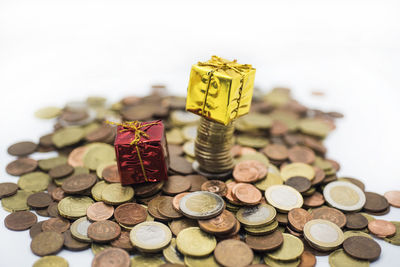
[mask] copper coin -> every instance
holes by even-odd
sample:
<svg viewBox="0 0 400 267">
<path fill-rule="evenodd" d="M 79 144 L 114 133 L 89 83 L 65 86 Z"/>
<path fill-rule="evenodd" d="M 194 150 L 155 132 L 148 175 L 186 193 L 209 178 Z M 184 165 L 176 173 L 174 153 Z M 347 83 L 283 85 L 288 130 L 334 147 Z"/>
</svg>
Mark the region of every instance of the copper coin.
<svg viewBox="0 0 400 267">
<path fill-rule="evenodd" d="M 50 217 L 49 213 L 48 212 L 47 208 L 42 208 L 44 209 L 36 209 L 36 213 L 41 216 L 46 217 Z"/>
<path fill-rule="evenodd" d="M 312 185 L 316 185 L 321 183 L 324 180 L 325 176 L 325 172 L 320 168 L 314 166 L 315 176 L 313 180 L 311 182 Z"/>
<path fill-rule="evenodd" d="M 33 225 L 32 226 L 29 231 L 29 234 L 31 238 L 35 237 L 38 234 L 42 232 L 42 225 L 44 221 L 39 221 L 41 222 L 38 222 Z"/>
<path fill-rule="evenodd" d="M 316 264 L 316 258 L 314 254 L 313 254 L 309 251 L 304 251 L 301 256 L 300 259 L 300 265 L 297 267 L 314 267 Z"/>
<path fill-rule="evenodd" d="M 305 146 L 295 146 L 291 148 L 290 148 L 288 152 L 288 158 L 289 158 L 291 162 L 300 162 L 308 164 L 312 164 L 315 160 L 315 154 L 313 150 Z"/>
<path fill-rule="evenodd" d="M 173 207 L 173 198 L 171 197 L 164 197 L 158 204 L 158 210 L 160 214 L 168 218 L 172 219 L 176 219 L 182 217 L 183 215 Z"/>
<path fill-rule="evenodd" d="M 241 203 L 239 202 L 234 198 L 232 190 L 237 183 L 233 181 L 231 182 L 229 182 L 225 185 L 227 185 L 227 193 L 225 197 L 227 198 L 230 203 L 239 205 Z"/>
<path fill-rule="evenodd" d="M 47 211 L 50 217 L 57 217 L 59 216 L 58 207 L 58 203 L 56 202 L 51 204 L 50 204 L 48 208 L 47 207 Z"/>
<path fill-rule="evenodd" d="M 71 152 L 68 157 L 68 164 L 72 166 L 73 167 L 83 167 L 84 165 L 83 161 L 83 157 L 86 152 L 88 149 L 88 147 L 86 146 L 80 146 L 82 147 L 78 147 L 71 151 Z"/>
<path fill-rule="evenodd" d="M 129 254 L 124 250 L 119 248 L 107 248 L 102 251 L 96 254 L 92 262 L 92 267 L 130 267 L 131 262 Z"/>
<path fill-rule="evenodd" d="M 39 141 L 39 145 L 46 147 L 50 147 L 54 145 L 52 141 L 52 138 L 53 134 L 51 133 L 52 134 L 48 134 L 40 137 Z"/>
<path fill-rule="evenodd" d="M 289 130 L 287 126 L 283 122 L 276 120 L 274 120 L 270 129 L 270 132 L 272 136 L 278 136 L 285 135 L 288 131 Z"/>
<path fill-rule="evenodd" d="M 145 208 L 139 204 L 133 203 L 127 203 L 120 205 L 115 209 L 114 216 L 117 222 L 127 226 L 133 226 L 146 220 L 148 214 Z"/>
<path fill-rule="evenodd" d="M 34 143 L 29 141 L 26 141 L 22 142 L 16 143 L 7 148 L 9 149 L 7 150 L 10 155 L 22 157 L 31 154 L 36 151 L 37 147 L 37 144 Z"/>
<path fill-rule="evenodd" d="M 103 202 L 96 202 L 94 203 L 88 207 L 86 212 L 87 216 L 90 221 L 99 221 L 106 220 L 112 217 L 114 213 L 114 207 L 110 205 L 108 205 Z"/>
<path fill-rule="evenodd" d="M 182 146 L 176 145 L 168 144 L 168 151 L 170 156 L 179 156 L 183 154 L 183 150 Z"/>
<path fill-rule="evenodd" d="M 288 214 L 282 213 L 277 212 L 276 217 L 275 219 L 277 220 L 279 224 L 286 226 L 288 223 Z"/>
<path fill-rule="evenodd" d="M 365 211 L 367 213 L 371 215 L 378 216 L 382 216 L 388 214 L 390 211 L 390 205 L 388 208 L 382 211 L 377 212 Z"/>
<path fill-rule="evenodd" d="M 137 184 L 132 187 L 134 187 L 135 197 L 146 197 L 151 196 L 155 194 L 159 191 L 160 191 L 164 183 L 165 182 L 147 182 L 145 183 Z"/>
<path fill-rule="evenodd" d="M 47 190 L 50 195 L 53 191 L 53 190 L 57 188 L 57 185 L 53 182 L 55 181 L 50 181 L 48 186 L 47 189 Z"/>
<path fill-rule="evenodd" d="M 9 163 L 6 167 L 6 172 L 11 175 L 16 176 L 20 176 L 27 173 L 32 172 L 37 168 L 38 164 L 39 163 L 35 160 L 30 158 L 20 158 L 18 159 L 13 161 Z"/>
<path fill-rule="evenodd" d="M 222 240 L 228 239 L 232 239 L 241 240 L 241 238 L 239 234 L 238 234 L 240 230 L 241 226 L 240 221 L 239 223 L 236 219 L 236 223 L 233 229 L 229 232 L 225 234 L 217 234 L 215 235 L 217 239 L 218 242 Z M 238 237 L 240 238 L 237 238 Z"/>
<path fill-rule="evenodd" d="M 343 228 L 346 224 L 346 216 L 340 211 L 334 208 L 326 207 L 322 207 L 316 209 L 312 211 L 312 219 L 322 219 L 330 221 L 335 224 L 341 228 Z"/>
<path fill-rule="evenodd" d="M 106 221 L 101 221 L 95 222 L 90 225 L 87 230 L 87 234 L 89 238 L 90 238 L 96 242 L 101 243 L 106 243 L 112 241 L 116 239 L 120 236 L 121 232 L 121 229 L 119 225 L 113 221 L 105 220 Z"/>
<path fill-rule="evenodd" d="M 253 260 L 254 254 L 250 247 L 245 243 L 241 241 L 231 239 L 227 239 L 218 243 L 214 251 L 214 256 L 216 261 L 220 264 L 224 266 L 231 266 L 235 267 L 242 266 L 246 266 L 250 264 Z"/>
<path fill-rule="evenodd" d="M 169 228 L 170 227 L 172 233 L 176 236 L 178 235 L 180 231 L 189 227 L 198 227 L 198 222 L 195 220 L 184 217 L 185 218 L 174 220 L 169 224 Z"/>
<path fill-rule="evenodd" d="M 308 179 L 304 177 L 298 176 L 294 176 L 285 181 L 285 184 L 292 187 L 298 191 L 299 193 L 303 193 L 310 189 L 311 187 L 311 181 Z"/>
<path fill-rule="evenodd" d="M 102 174 L 102 178 L 103 176 L 104 180 L 110 183 L 117 183 L 121 182 L 121 180 L 118 169 L 118 167 L 115 163 L 115 165 L 111 165 L 104 168 Z"/>
<path fill-rule="evenodd" d="M 279 144 L 270 144 L 266 146 L 262 151 L 268 158 L 277 161 L 283 161 L 287 159 L 288 157 L 288 151 L 286 147 L 286 146 Z"/>
<path fill-rule="evenodd" d="M 190 193 L 191 192 L 185 192 L 175 195 L 172 201 L 173 208 L 177 211 L 180 211 L 179 204 L 181 199 L 186 195 Z"/>
<path fill-rule="evenodd" d="M 190 180 L 191 184 L 191 186 L 189 190 L 191 192 L 200 191 L 201 189 L 201 185 L 205 182 L 209 180 L 205 177 L 201 175 L 187 175 L 186 178 Z"/>
<path fill-rule="evenodd" d="M 275 231 L 271 233 L 266 235 L 257 235 L 259 236 L 251 235 L 246 235 L 245 238 L 245 243 L 252 249 L 256 251 L 264 252 L 274 250 L 280 247 L 283 243 L 283 237 L 282 233 L 278 231 Z"/>
<path fill-rule="evenodd" d="M 52 218 L 47 220 L 43 222 L 42 226 L 42 230 L 45 231 L 52 231 L 60 233 L 62 233 L 69 229 L 70 227 L 70 222 L 66 219 L 59 217 L 55 218 Z"/>
<path fill-rule="evenodd" d="M 364 183 L 357 179 L 349 177 L 341 177 L 341 179 L 345 180 L 352 183 L 357 186 L 363 191 L 365 191 L 365 187 Z"/>
<path fill-rule="evenodd" d="M 215 193 L 221 196 L 225 196 L 227 192 L 227 187 L 225 183 L 221 181 L 217 180 L 210 180 L 202 184 L 201 189 L 203 191 L 207 191 Z"/>
<path fill-rule="evenodd" d="M 145 197 L 137 197 L 135 196 L 136 201 L 141 204 L 148 205 L 151 200 L 159 196 L 161 196 L 161 192 L 157 192 L 157 193 L 151 196 Z"/>
<path fill-rule="evenodd" d="M 16 194 L 18 190 L 18 185 L 14 183 L 4 182 L 6 183 L 0 183 L 0 199 L 4 197 L 7 197 Z"/>
<path fill-rule="evenodd" d="M 380 220 L 376 219 L 377 220 L 370 221 L 368 224 L 368 230 L 373 234 L 381 238 L 393 236 L 396 232 L 396 228 L 394 224 L 388 221 L 384 220 Z"/>
<path fill-rule="evenodd" d="M 318 192 L 316 192 L 309 196 L 304 198 L 304 202 L 303 204 L 304 206 L 309 208 L 313 208 L 321 206 L 325 203 L 325 200 L 322 194 Z"/>
<path fill-rule="evenodd" d="M 295 209 L 291 209 L 288 214 L 288 221 L 293 229 L 299 232 L 302 232 L 305 224 L 312 219 L 312 215 L 307 211 L 301 208 L 293 208 Z"/>
<path fill-rule="evenodd" d="M 293 229 L 292 229 L 290 225 L 287 225 L 285 229 L 287 230 L 285 231 L 292 235 L 300 238 L 303 238 L 303 234 L 302 232 L 298 232 Z"/>
<path fill-rule="evenodd" d="M 236 221 L 237 221 L 234 215 L 230 212 L 226 210 L 224 210 L 221 214 L 216 217 L 210 219 L 204 220 L 198 220 L 199 227 L 204 231 L 213 234 L 224 234 L 228 233 L 232 231 L 236 225 Z"/>
<path fill-rule="evenodd" d="M 391 206 L 395 207 L 400 208 L 400 191 L 399 191 L 393 190 L 395 191 L 389 191 L 384 194 L 384 196 L 387 200 Z"/>
<path fill-rule="evenodd" d="M 148 211 L 150 215 L 157 219 L 161 221 L 166 221 L 170 220 L 169 218 L 164 216 L 159 212 L 158 207 L 159 203 L 166 197 L 164 196 L 158 196 L 150 201 L 148 204 Z"/>
<path fill-rule="evenodd" d="M 232 192 L 235 197 L 241 202 L 245 204 L 251 205 L 255 205 L 259 203 L 260 202 L 262 198 L 262 194 L 261 193 L 254 185 L 250 184 L 242 183 L 238 183 L 232 188 Z"/>
<path fill-rule="evenodd" d="M 71 165 L 67 164 L 63 164 L 54 167 L 49 170 L 49 174 L 51 178 L 56 179 L 65 177 L 73 173 L 74 172 L 74 168 Z"/>
<path fill-rule="evenodd" d="M 370 261 L 374 261 L 374 260 L 378 259 L 381 253 L 381 248 L 377 242 L 371 238 L 366 237 L 362 236 L 354 236 L 348 238 L 344 240 L 343 244 L 343 248 L 346 253 L 355 258 L 358 259 Z"/>
<path fill-rule="evenodd" d="M 81 242 L 73 238 L 70 230 L 68 230 L 63 233 L 64 239 L 64 247 L 69 250 L 74 251 L 81 251 L 86 249 L 90 247 L 90 243 L 85 242 Z"/>
<path fill-rule="evenodd" d="M 192 164 L 182 157 L 177 157 L 171 156 L 170 167 L 169 165 L 170 170 L 182 175 L 185 175 L 193 173 L 193 171 Z"/>
<path fill-rule="evenodd" d="M 232 174 L 236 182 L 239 182 L 248 183 L 257 181 L 263 178 L 267 175 L 268 170 L 264 164 L 256 160 L 245 160 L 236 164 L 235 166 Z"/>
<path fill-rule="evenodd" d="M 365 192 L 365 195 L 366 199 L 365 204 L 363 208 L 366 211 L 374 212 L 378 212 L 386 210 L 389 206 L 389 204 L 386 198 L 383 196 L 379 194 L 372 192 Z"/>
<path fill-rule="evenodd" d="M 134 248 L 130 240 L 129 232 L 125 231 L 122 231 L 120 237 L 110 243 L 113 247 L 115 247 L 123 249 L 127 251 L 133 251 L 134 249 Z"/>
<path fill-rule="evenodd" d="M 30 195 L 27 199 L 27 203 L 31 208 L 38 209 L 43 209 L 48 207 L 53 201 L 51 197 L 48 193 L 42 192 L 37 192 L 39 193 L 34 193 Z"/>
<path fill-rule="evenodd" d="M 102 142 L 106 140 L 109 136 L 113 134 L 112 127 L 108 125 L 103 125 L 85 135 L 85 139 L 89 142 Z"/>
<path fill-rule="evenodd" d="M 37 216 L 33 213 L 29 211 L 18 211 L 10 214 L 5 217 L 4 222 L 6 227 L 11 230 L 17 231 L 21 231 L 26 230 L 33 226 L 37 221 Z"/>
<path fill-rule="evenodd" d="M 63 183 L 61 187 L 66 193 L 71 194 L 78 194 L 82 193 L 88 189 L 89 189 L 95 184 L 97 180 L 96 175 L 92 174 L 76 174 L 66 179 Z"/>
<path fill-rule="evenodd" d="M 56 201 L 61 201 L 64 197 L 65 199 L 65 194 L 64 190 L 60 187 L 58 187 L 54 189 L 51 194 L 52 199 Z"/>
<path fill-rule="evenodd" d="M 162 189 L 165 194 L 171 195 L 175 195 L 189 190 L 191 186 L 191 181 L 184 176 L 178 175 L 172 175 L 174 176 L 169 176 Z"/>
<path fill-rule="evenodd" d="M 366 228 L 368 225 L 368 220 L 362 214 L 358 213 L 351 213 L 346 215 L 347 222 L 346 223 L 346 227 L 349 229 L 356 230 L 360 230 Z"/>
<path fill-rule="evenodd" d="M 39 256 L 45 256 L 55 254 L 61 250 L 63 246 L 64 242 L 64 236 L 61 234 L 56 232 L 50 231 L 46 232 L 42 232 L 38 234 L 32 239 L 31 244 L 30 246 L 33 253 Z"/>
<path fill-rule="evenodd" d="M 327 161 L 330 163 L 331 163 L 332 166 L 335 171 L 338 172 L 340 169 L 340 165 L 337 161 L 330 159 L 324 159 Z"/>
</svg>

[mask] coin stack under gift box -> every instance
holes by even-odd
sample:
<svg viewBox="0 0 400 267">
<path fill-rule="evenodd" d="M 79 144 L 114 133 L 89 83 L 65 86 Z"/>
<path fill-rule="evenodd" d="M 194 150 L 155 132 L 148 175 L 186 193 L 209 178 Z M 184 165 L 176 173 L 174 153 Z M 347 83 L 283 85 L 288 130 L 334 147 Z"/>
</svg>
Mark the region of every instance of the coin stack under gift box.
<svg viewBox="0 0 400 267">
<path fill-rule="evenodd" d="M 26 136 L 27 140 L 37 138 L 37 142 L 25 141 L 10 145 L 8 154 L 17 157 L 6 166 L 7 173 L 18 178 L 18 183 L 0 183 L 0 196 L 3 208 L 11 213 L 3 219 L 6 228 L 15 231 L 29 230 L 31 241 L 19 245 L 30 248 L 39 258 L 33 266 L 67 266 L 68 254 L 63 254 L 65 258 L 56 255 L 60 250 L 79 251 L 91 248 L 94 256 L 92 266 L 107 266 L 111 261 L 120 266 L 178 266 L 247 266 L 253 264 L 259 266 L 315 266 L 318 256 L 327 257 L 331 266 L 367 266 L 378 258 L 388 257 L 372 237 L 379 238 L 393 245 L 400 245 L 400 222 L 383 220 L 378 216 L 389 213 L 391 209 L 400 207 L 400 191 L 393 189 L 384 195 L 366 191 L 371 189 L 358 179 L 340 176 L 340 163 L 327 157 L 323 140 L 335 127 L 335 121 L 342 114 L 309 109 L 292 98 L 288 89 L 278 88 L 264 94 L 254 94 L 251 113 L 236 120 L 232 141 L 235 145 L 230 150 L 233 160 L 233 173 L 225 178 L 206 177 L 193 170 L 192 163 L 196 160 L 194 144 L 199 117 L 185 111 L 185 97 L 167 96 L 161 86 L 156 86 L 156 92 L 146 97 L 129 96 L 109 105 L 104 98 L 92 97 L 82 102 L 69 103 L 63 108 L 50 107 L 39 110 L 35 115 L 44 119 L 55 118 L 54 131 L 39 138 Z M 113 144 L 117 129 L 104 121 L 144 120 L 149 121 L 163 119 L 171 161 L 168 172 L 168 180 L 127 185 L 121 185 Z M 56 152 L 57 156 L 45 156 L 48 151 Z"/>
</svg>

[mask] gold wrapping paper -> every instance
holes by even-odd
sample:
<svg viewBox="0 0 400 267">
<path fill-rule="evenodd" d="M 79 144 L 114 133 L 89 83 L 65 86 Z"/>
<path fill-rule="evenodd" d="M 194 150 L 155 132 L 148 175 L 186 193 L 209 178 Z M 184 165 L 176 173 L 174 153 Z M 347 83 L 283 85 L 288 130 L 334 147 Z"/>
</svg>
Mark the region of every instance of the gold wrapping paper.
<svg viewBox="0 0 400 267">
<path fill-rule="evenodd" d="M 236 60 L 230 61 L 213 55 L 210 60 L 206 62 L 200 62 L 192 66 L 188 88 L 186 104 L 186 110 L 227 126 L 233 120 L 249 112 L 253 91 L 255 75 L 255 69 L 250 65 L 237 63 Z"/>
</svg>

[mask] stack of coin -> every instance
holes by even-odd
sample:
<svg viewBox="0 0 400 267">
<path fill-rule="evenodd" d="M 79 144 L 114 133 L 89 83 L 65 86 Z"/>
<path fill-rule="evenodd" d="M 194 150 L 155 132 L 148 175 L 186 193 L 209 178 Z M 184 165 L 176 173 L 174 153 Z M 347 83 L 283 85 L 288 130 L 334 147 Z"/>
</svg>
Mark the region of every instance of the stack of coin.
<svg viewBox="0 0 400 267">
<path fill-rule="evenodd" d="M 200 124 L 197 131 L 197 137 L 195 141 L 195 158 L 199 165 L 200 171 L 213 174 L 222 174 L 229 175 L 233 167 L 233 159 L 230 151 L 233 143 L 233 137 L 234 127 L 232 123 L 226 126 L 209 120 L 202 117 L 200 120 Z"/>
<path fill-rule="evenodd" d="M 10 175 L 19 176 L 18 183 L 0 183 L 0 196 L 3 208 L 10 213 L 3 222 L 8 229 L 18 231 L 30 230 L 32 252 L 42 257 L 34 266 L 54 265 L 67 266 L 64 258 L 52 255 L 63 249 L 78 251 L 91 248 L 94 254 L 93 266 L 110 266 L 112 262 L 119 262 L 121 266 L 157 266 L 168 263 L 191 266 L 241 266 L 264 263 L 271 266 L 315 266 L 317 256 L 328 256 L 333 267 L 347 264 L 366 266 L 382 254 L 380 246 L 371 238 L 374 236 L 394 245 L 400 245 L 400 222 L 381 220 L 374 217 L 389 213 L 392 207 L 399 207 L 399 191 L 392 190 L 383 195 L 365 191 L 366 185 L 356 178 L 338 176 L 340 169 L 339 163 L 326 157 L 327 150 L 322 141 L 334 127 L 334 120 L 341 114 L 307 109 L 291 98 L 288 89 L 278 88 L 255 100 L 249 114 L 237 120 L 230 136 L 222 135 L 220 129 L 205 120 L 207 127 L 196 133 L 199 116 L 185 112 L 185 98 L 155 94 L 144 97 L 129 96 L 107 108 L 102 98 L 92 97 L 84 103 L 70 103 L 64 108 L 46 108 L 35 114 L 43 118 L 57 118 L 54 132 L 42 136 L 38 142 L 25 141 L 10 145 L 8 153 L 17 158 L 7 165 L 6 170 Z M 166 126 L 171 163 L 168 181 L 122 186 L 119 182 L 112 139 L 116 129 L 103 124 L 104 119 L 111 117 L 116 121 L 123 119 L 163 119 Z M 205 159 L 210 169 L 205 170 L 193 168 L 196 134 L 201 134 L 208 155 Z M 233 167 L 233 174 L 223 181 L 220 166 Z M 56 151 L 58 155 L 41 155 L 38 161 L 34 152 Z M 89 122 L 82 112 L 89 110 L 97 115 Z M 227 161 L 220 163 L 214 155 L 224 155 Z M 74 126 L 66 126 L 61 120 L 75 121 Z M 234 156 L 230 166 L 226 150 Z M 229 143 L 234 143 L 234 136 L 236 144 L 229 152 Z M 200 173 L 213 175 L 209 179 Z"/>
</svg>

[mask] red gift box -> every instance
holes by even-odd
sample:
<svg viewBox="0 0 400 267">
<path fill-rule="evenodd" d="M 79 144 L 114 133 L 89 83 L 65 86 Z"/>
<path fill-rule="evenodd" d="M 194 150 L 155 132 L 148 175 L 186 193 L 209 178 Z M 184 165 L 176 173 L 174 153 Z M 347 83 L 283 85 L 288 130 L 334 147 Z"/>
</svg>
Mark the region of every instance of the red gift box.
<svg viewBox="0 0 400 267">
<path fill-rule="evenodd" d="M 118 124 L 117 133 L 114 144 L 119 174 L 121 179 L 121 184 L 125 185 L 138 183 L 162 181 L 167 179 L 167 173 L 169 162 L 168 150 L 164 130 L 164 126 L 161 120 L 147 122 L 140 122 L 136 121 L 130 122 L 126 122 Z"/>
</svg>

